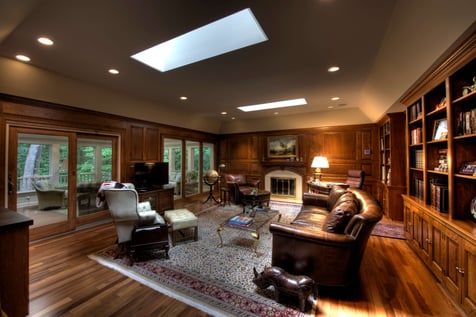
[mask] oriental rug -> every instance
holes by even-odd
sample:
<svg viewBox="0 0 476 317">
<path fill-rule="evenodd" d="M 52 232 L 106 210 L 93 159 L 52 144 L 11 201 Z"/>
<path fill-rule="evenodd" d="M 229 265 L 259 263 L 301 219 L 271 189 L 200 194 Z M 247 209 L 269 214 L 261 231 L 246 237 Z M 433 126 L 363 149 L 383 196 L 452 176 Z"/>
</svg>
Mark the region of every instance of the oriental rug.
<svg viewBox="0 0 476 317">
<path fill-rule="evenodd" d="M 127 266 L 127 259 L 123 258 L 113 259 L 115 246 L 111 246 L 91 256 L 92 259 L 158 291 L 214 316 L 314 316 L 314 309 L 309 304 L 307 313 L 301 313 L 297 306 L 297 300 L 287 300 L 285 305 L 274 301 L 274 292 L 272 287 L 261 291 L 252 283 L 254 266 L 260 273 L 266 265 L 270 266 L 271 254 L 271 235 L 266 224 L 262 229 L 257 250 L 258 258 L 252 250 L 253 240 L 249 232 L 226 228 L 222 231 L 223 247 L 217 247 L 219 240 L 217 229 L 220 224 L 237 213 L 237 206 L 216 207 L 216 206 L 202 212 L 198 215 L 199 241 L 184 241 L 171 248 L 169 252 L 170 259 L 160 258 L 152 258 L 145 261 L 137 262 L 132 266 Z M 270 208 L 279 210 L 282 216 L 280 222 L 290 222 L 300 210 L 300 205 L 287 205 L 276 203 L 272 203 Z M 276 216 L 272 221 L 278 220 Z"/>
</svg>

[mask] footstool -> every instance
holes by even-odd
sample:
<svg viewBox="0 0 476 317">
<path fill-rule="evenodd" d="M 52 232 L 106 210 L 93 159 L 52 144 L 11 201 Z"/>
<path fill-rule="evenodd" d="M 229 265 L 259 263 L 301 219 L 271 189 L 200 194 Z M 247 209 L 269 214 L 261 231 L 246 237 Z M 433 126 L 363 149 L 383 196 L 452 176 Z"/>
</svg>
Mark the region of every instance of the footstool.
<svg viewBox="0 0 476 317">
<path fill-rule="evenodd" d="M 182 241 L 184 240 L 193 238 L 196 242 L 198 239 L 198 219 L 192 212 L 187 209 L 175 209 L 173 210 L 166 210 L 164 213 L 164 217 L 171 227 L 172 233 L 171 231 L 172 241 L 172 246 L 174 246 L 178 240 Z M 193 230 L 193 234 L 189 233 Z M 176 237 L 181 234 L 181 237 Z"/>
</svg>

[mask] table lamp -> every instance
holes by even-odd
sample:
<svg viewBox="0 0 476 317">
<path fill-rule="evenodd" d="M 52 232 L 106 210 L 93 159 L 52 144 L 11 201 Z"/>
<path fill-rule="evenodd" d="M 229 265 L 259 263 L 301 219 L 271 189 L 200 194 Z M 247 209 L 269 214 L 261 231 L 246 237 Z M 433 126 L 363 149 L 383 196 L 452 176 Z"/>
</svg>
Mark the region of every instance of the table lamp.
<svg viewBox="0 0 476 317">
<path fill-rule="evenodd" d="M 311 166 L 313 168 L 315 168 L 314 177 L 314 182 L 318 183 L 321 181 L 322 177 L 321 167 L 322 168 L 329 168 L 329 164 L 327 158 L 323 156 L 315 156 L 313 159 Z"/>
</svg>

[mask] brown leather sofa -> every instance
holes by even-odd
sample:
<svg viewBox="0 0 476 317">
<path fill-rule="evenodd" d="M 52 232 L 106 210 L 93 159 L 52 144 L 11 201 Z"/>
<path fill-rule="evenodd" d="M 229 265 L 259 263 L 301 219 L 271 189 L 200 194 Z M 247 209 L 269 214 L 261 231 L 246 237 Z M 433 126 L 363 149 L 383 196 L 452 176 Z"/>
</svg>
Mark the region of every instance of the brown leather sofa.
<svg viewBox="0 0 476 317">
<path fill-rule="evenodd" d="M 349 286 L 358 280 L 360 264 L 370 235 L 375 225 L 382 217 L 382 210 L 373 197 L 365 191 L 351 188 L 346 189 L 335 185 L 328 196 L 304 193 L 303 198 L 303 205 L 300 212 L 290 224 L 275 222 L 270 223 L 270 231 L 273 235 L 272 252 L 272 265 L 280 267 L 289 273 L 297 275 L 306 275 L 312 278 L 318 285 L 329 286 Z"/>
<path fill-rule="evenodd" d="M 242 197 L 241 191 L 246 191 L 255 188 L 259 188 L 261 181 L 260 179 L 254 179 L 250 178 L 243 174 L 225 174 L 225 181 L 230 191 L 231 200 L 236 204 L 241 203 L 241 195 Z"/>
</svg>

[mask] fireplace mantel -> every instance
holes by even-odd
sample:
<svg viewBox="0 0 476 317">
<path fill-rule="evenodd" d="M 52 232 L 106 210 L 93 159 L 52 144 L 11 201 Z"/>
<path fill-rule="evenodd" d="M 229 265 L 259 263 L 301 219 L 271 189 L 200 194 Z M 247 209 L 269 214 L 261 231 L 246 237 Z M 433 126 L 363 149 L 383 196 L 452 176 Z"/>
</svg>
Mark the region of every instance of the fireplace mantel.
<svg viewBox="0 0 476 317">
<path fill-rule="evenodd" d="M 268 161 L 263 161 L 260 163 L 264 166 L 269 167 L 275 167 L 277 166 L 282 168 L 283 169 L 286 167 L 295 167 L 293 168 L 300 167 L 304 167 L 304 162 L 302 161 L 292 161 L 274 160 L 266 160 Z"/>
</svg>

